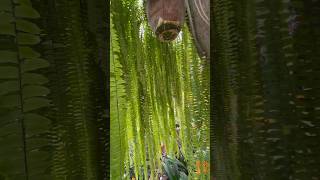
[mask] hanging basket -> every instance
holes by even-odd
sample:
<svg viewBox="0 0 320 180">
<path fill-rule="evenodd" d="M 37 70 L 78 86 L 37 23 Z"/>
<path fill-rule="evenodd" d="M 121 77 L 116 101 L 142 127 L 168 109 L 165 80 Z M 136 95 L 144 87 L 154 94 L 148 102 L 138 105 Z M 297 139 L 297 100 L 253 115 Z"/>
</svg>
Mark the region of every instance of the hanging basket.
<svg viewBox="0 0 320 180">
<path fill-rule="evenodd" d="M 184 19 L 186 14 L 184 13 L 186 12 L 184 0 L 147 0 L 147 13 L 149 25 L 160 41 L 165 42 L 169 42 L 175 40 L 181 30 L 182 25 L 183 27 Z"/>
<path fill-rule="evenodd" d="M 156 27 L 156 32 L 155 32 L 157 37 L 158 37 L 160 41 L 165 42 L 169 42 L 175 40 L 181 30 L 181 28 L 178 22 L 174 21 L 163 21 L 159 20 L 159 24 L 157 28 Z"/>
</svg>

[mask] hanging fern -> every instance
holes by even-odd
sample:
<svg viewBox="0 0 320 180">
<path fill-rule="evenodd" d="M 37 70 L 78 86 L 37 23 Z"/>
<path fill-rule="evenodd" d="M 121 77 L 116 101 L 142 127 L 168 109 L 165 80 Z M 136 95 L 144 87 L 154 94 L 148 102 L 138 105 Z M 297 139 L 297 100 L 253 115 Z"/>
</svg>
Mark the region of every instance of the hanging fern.
<svg viewBox="0 0 320 180">
<path fill-rule="evenodd" d="M 40 28 L 32 21 L 39 18 L 39 13 L 33 8 L 30 1 L 17 1 L 5 0 L 0 2 L 0 15 L 1 19 L 0 28 L 0 112 L 0 144 L 1 148 L 0 153 L 0 177 L 3 179 L 50 179 L 50 174 L 45 173 L 50 169 L 50 151 L 48 151 L 49 143 L 48 134 L 51 122 L 48 118 L 42 115 L 41 109 L 50 106 L 50 101 L 47 96 L 51 92 L 47 87 L 48 80 L 39 70 L 44 68 L 48 68 L 49 64 L 47 60 L 43 59 L 40 53 L 36 50 L 35 46 L 40 43 Z"/>
<path fill-rule="evenodd" d="M 169 44 L 159 42 L 150 28 L 147 23 L 144 8 L 138 1 L 131 1 L 123 0 L 121 1 L 111 1 L 111 7 L 112 19 L 114 26 L 111 33 L 118 35 L 119 53 L 117 53 L 121 66 L 125 89 L 125 96 L 126 110 L 123 118 L 126 128 L 124 132 L 127 138 L 123 147 L 125 152 L 121 154 L 126 156 L 122 172 L 127 176 L 143 179 L 156 179 L 162 168 L 162 164 L 159 159 L 161 156 L 161 143 L 165 144 L 168 155 L 173 157 L 179 153 L 178 145 L 177 141 L 176 124 L 180 124 L 181 130 L 179 136 L 181 140 L 183 154 L 188 161 L 188 165 L 191 179 L 199 178 L 204 179 L 208 177 L 208 174 L 195 175 L 196 160 L 209 161 L 208 154 L 209 109 L 208 98 L 209 83 L 204 83 L 208 80 L 209 74 L 209 65 L 205 67 L 204 63 L 198 56 L 193 45 L 187 28 L 185 28 L 178 40 Z M 116 124 L 112 124 L 110 129 L 116 129 Z M 116 165 L 112 164 L 116 170 L 119 163 Z M 111 157 L 116 156 L 119 152 L 114 155 L 111 152 Z M 194 63 L 194 68 L 189 65 Z M 122 88 L 118 89 L 122 92 Z M 198 123 L 197 127 L 194 126 Z"/>
<path fill-rule="evenodd" d="M 111 178 L 116 179 L 121 179 L 124 174 L 124 168 L 123 170 L 124 165 L 125 149 L 125 134 L 124 136 L 125 128 L 124 114 L 125 112 L 125 93 L 124 82 L 122 78 L 123 75 L 121 67 L 122 67 L 119 61 L 119 54 L 120 48 L 118 42 L 118 38 L 113 26 L 112 16 L 110 19 L 111 25 L 111 35 L 110 43 L 111 47 L 110 60 L 110 87 L 111 99 L 110 101 L 111 105 L 111 109 L 110 113 L 111 117 L 111 131 L 110 136 L 111 134 L 111 144 L 110 142 L 111 148 Z"/>
<path fill-rule="evenodd" d="M 102 29 L 106 35 L 106 29 L 96 26 L 89 27 L 85 24 L 93 24 L 92 19 L 98 12 L 104 14 L 103 10 L 91 4 L 95 2 L 61 1 L 45 1 L 37 2 L 30 0 L 8 1 L 0 1 L 0 14 L 1 18 L 0 27 L 0 105 L 0 143 L 1 147 L 0 154 L 0 179 L 103 179 L 108 179 L 108 171 L 107 162 L 109 158 L 106 137 L 107 131 L 106 104 L 106 67 L 100 68 L 106 63 L 106 59 L 97 55 L 97 49 L 106 53 L 106 47 L 103 40 L 97 41 L 96 32 Z M 95 12 L 91 9 L 100 9 Z"/>
<path fill-rule="evenodd" d="M 313 138 L 319 135 L 315 130 L 317 126 L 315 114 L 318 106 L 313 90 L 317 88 L 317 81 L 314 77 L 319 77 L 319 62 L 314 59 L 318 51 L 314 39 L 318 39 L 319 34 L 315 33 L 313 23 L 320 20 L 317 18 L 311 18 L 310 14 L 318 14 L 319 3 L 295 0 L 291 1 L 242 1 L 236 2 L 225 0 L 216 0 L 214 4 L 214 20 L 213 47 L 215 47 L 215 58 L 212 71 L 213 84 L 212 93 L 213 107 L 212 112 L 213 140 L 215 175 L 218 179 L 288 179 L 310 179 L 318 177 L 319 173 L 314 171 L 320 162 L 310 157 L 318 157 L 318 141 Z"/>
</svg>

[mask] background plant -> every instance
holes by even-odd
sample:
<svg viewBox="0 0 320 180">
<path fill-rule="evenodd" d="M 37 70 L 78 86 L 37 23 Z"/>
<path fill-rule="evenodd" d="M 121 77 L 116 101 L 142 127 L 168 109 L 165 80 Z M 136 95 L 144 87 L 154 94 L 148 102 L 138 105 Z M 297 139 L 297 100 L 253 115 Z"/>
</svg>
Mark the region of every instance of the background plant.
<svg viewBox="0 0 320 180">
<path fill-rule="evenodd" d="M 107 163 L 109 156 L 107 145 L 107 119 L 106 104 L 107 99 L 106 78 L 107 38 L 107 19 L 105 14 L 107 5 L 102 1 L 50 0 L 46 1 L 28 0 L 1 0 L 0 5 L 0 128 L 0 179 L 28 179 L 32 180 L 41 179 L 108 179 L 108 168 Z"/>
<path fill-rule="evenodd" d="M 212 80 L 212 134 L 211 138 L 213 142 L 211 146 L 214 165 L 214 174 L 218 180 L 233 179 L 319 179 L 320 158 L 319 151 L 320 144 L 318 140 L 319 134 L 319 80 L 320 74 L 319 47 L 319 6 L 319 1 L 288 0 L 280 1 L 240 1 L 216 0 L 212 3 L 213 9 L 213 19 L 212 40 L 214 51 L 211 74 Z"/>
</svg>

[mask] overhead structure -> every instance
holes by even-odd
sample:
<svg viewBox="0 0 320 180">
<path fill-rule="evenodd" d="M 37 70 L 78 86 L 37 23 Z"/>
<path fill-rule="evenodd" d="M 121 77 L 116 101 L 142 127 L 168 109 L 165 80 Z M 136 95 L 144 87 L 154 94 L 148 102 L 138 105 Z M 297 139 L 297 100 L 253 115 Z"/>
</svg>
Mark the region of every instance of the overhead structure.
<svg viewBox="0 0 320 180">
<path fill-rule="evenodd" d="M 186 14 L 188 17 L 188 25 L 191 32 L 197 48 L 200 57 L 210 59 L 210 0 L 147 0 L 147 14 L 149 23 L 152 29 L 159 39 L 161 41 L 165 42 L 169 42 L 175 39 L 178 35 L 184 22 Z"/>
</svg>

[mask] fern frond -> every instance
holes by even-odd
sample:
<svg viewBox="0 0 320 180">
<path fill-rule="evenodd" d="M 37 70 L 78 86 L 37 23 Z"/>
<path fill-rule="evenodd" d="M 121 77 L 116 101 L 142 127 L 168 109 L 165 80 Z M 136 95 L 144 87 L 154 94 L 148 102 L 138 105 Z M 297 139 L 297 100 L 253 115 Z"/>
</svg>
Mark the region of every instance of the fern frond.
<svg viewBox="0 0 320 180">
<path fill-rule="evenodd" d="M 0 174 L 6 178 L 11 179 L 50 179 L 50 174 L 45 173 L 50 169 L 50 158 L 51 152 L 46 148 L 50 146 L 48 135 L 51 124 L 50 120 L 41 114 L 41 110 L 50 106 L 50 100 L 47 98 L 50 91 L 46 86 L 48 80 L 39 70 L 50 67 L 48 61 L 42 58 L 34 47 L 40 43 L 40 29 L 32 20 L 39 18 L 39 14 L 32 6 L 31 1 L 17 2 L 6 0 L 1 2 L 0 15 L 2 20 L 0 24 L 0 40 L 9 43 L 6 47 L 1 44 L 0 48 L 0 115 L 1 119 L 0 124 L 0 143 L 1 147 L 0 154 Z"/>
<path fill-rule="evenodd" d="M 120 48 L 118 43 L 118 39 L 115 29 L 114 31 L 112 16 L 110 20 L 111 24 L 111 35 L 110 43 L 111 47 L 110 60 L 110 77 L 111 109 L 110 113 L 111 117 L 111 122 L 110 124 L 112 128 L 110 134 L 112 138 L 110 143 L 111 147 L 111 179 L 122 179 L 124 172 L 124 165 L 125 149 L 124 145 L 125 135 L 125 115 L 124 117 L 125 109 L 125 90 L 123 76 L 122 67 L 119 60 L 119 56 Z"/>
</svg>

